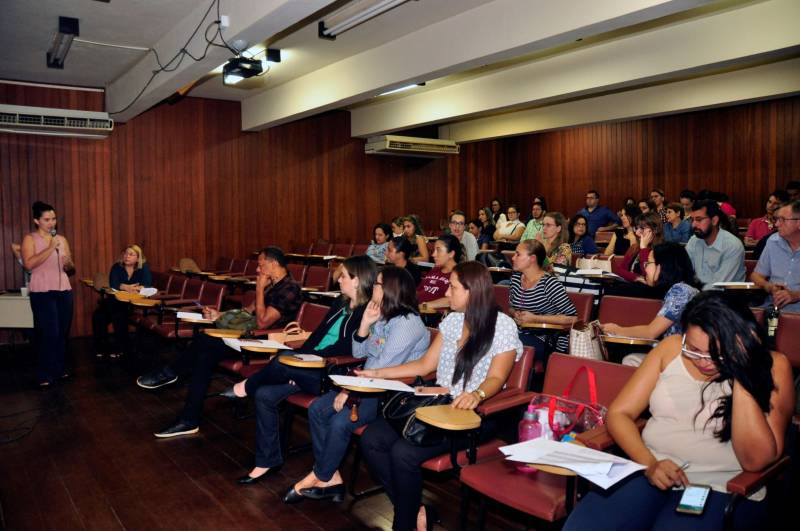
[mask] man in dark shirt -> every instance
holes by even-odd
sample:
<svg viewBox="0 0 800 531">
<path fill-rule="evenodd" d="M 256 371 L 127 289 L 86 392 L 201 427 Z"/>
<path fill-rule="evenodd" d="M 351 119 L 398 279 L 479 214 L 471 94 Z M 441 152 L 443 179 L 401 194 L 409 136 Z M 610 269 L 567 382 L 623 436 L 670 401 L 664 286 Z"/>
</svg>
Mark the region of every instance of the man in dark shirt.
<svg viewBox="0 0 800 531">
<path fill-rule="evenodd" d="M 176 382 L 179 375 L 192 369 L 185 406 L 179 418 L 170 426 L 154 435 L 163 438 L 199 432 L 203 403 L 206 396 L 214 368 L 222 359 L 236 357 L 238 353 L 224 344 L 223 340 L 200 334 L 174 364 L 138 378 L 137 385 L 147 389 L 154 389 Z M 279 328 L 295 319 L 302 301 L 301 286 L 288 275 L 286 259 L 283 252 L 278 247 L 267 247 L 259 253 L 256 286 L 256 293 L 263 293 L 263 297 L 257 297 L 254 306 L 258 329 Z M 204 308 L 204 316 L 209 319 L 216 320 L 220 313 L 210 308 Z"/>
<path fill-rule="evenodd" d="M 606 228 L 611 229 L 615 226 L 620 223 L 619 217 L 607 207 L 599 205 L 600 196 L 598 192 L 594 190 L 589 190 L 586 195 L 586 207 L 578 211 L 577 214 L 581 214 L 587 218 L 588 222 L 587 232 L 593 239 L 598 228 Z"/>
</svg>

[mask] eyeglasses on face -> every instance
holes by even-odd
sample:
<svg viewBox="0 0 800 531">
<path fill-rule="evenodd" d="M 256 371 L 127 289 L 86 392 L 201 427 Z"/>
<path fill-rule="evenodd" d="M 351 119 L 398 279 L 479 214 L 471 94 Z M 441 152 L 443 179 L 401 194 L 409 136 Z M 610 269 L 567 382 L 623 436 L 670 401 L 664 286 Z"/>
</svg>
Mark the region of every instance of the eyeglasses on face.
<svg viewBox="0 0 800 531">
<path fill-rule="evenodd" d="M 797 217 L 791 218 L 787 218 L 782 216 L 778 216 L 774 219 L 776 223 L 781 222 L 779 223 L 784 223 L 788 221 L 795 221 L 800 220 L 800 218 L 795 218 Z"/>
<path fill-rule="evenodd" d="M 451 225 L 458 226 L 465 226 L 465 222 L 461 221 L 452 221 L 451 219 L 450 223 Z"/>
<path fill-rule="evenodd" d="M 709 354 L 700 353 L 686 348 L 686 338 L 685 333 L 682 337 L 681 352 L 684 356 L 690 359 L 697 360 L 712 360 L 712 356 Z"/>
</svg>

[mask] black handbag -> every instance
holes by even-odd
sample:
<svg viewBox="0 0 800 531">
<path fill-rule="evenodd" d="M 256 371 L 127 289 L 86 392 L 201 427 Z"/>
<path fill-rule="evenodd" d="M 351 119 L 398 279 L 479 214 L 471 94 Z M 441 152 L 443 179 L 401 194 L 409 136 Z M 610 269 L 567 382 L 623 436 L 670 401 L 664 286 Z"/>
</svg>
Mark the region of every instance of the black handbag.
<svg viewBox="0 0 800 531">
<path fill-rule="evenodd" d="M 452 403 L 452 395 L 418 396 L 410 392 L 397 392 L 386 402 L 383 408 L 383 416 L 396 432 L 407 441 L 416 446 L 426 447 L 441 444 L 445 438 L 445 431 L 417 420 L 415 413 L 417 408 L 436 405 L 448 404 Z M 423 386 L 426 384 L 419 375 L 412 386 Z"/>
</svg>

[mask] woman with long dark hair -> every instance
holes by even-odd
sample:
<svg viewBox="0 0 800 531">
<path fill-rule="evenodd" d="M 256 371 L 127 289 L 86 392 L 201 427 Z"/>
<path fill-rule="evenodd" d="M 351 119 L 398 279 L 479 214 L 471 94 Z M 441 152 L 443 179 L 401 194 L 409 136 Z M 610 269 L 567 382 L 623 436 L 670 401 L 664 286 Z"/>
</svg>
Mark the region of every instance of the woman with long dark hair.
<svg viewBox="0 0 800 531">
<path fill-rule="evenodd" d="M 392 230 L 390 225 L 382 222 L 375 225 L 373 231 L 373 239 L 367 249 L 366 254 L 368 256 L 377 263 L 382 264 L 386 261 L 386 256 L 389 239 L 392 237 Z"/>
<path fill-rule="evenodd" d="M 618 214 L 621 221 L 621 227 L 615 227 L 610 240 L 603 254 L 609 256 L 613 255 L 624 256 L 627 252 L 632 244 L 637 244 L 637 239 L 635 233 L 635 220 L 641 212 L 635 205 L 625 204 Z"/>
<path fill-rule="evenodd" d="M 420 261 L 427 262 L 430 257 L 427 245 L 427 241 L 425 237 L 421 226 L 417 217 L 413 215 L 409 215 L 402 218 L 403 228 L 403 236 L 407 238 L 410 243 L 415 246 L 415 251 L 412 258 L 416 261 Z"/>
<path fill-rule="evenodd" d="M 36 227 L 35 231 L 25 236 L 21 245 L 21 252 L 24 268 L 30 271 L 29 295 L 34 322 L 34 331 L 38 355 L 37 379 L 40 387 L 49 387 L 56 379 L 68 377 L 65 367 L 66 343 L 73 315 L 73 294 L 66 272 L 74 270 L 69 243 L 64 236 L 56 234 L 57 219 L 55 209 L 50 205 L 37 200 L 32 206 L 33 222 Z"/>
<path fill-rule="evenodd" d="M 357 332 L 353 337 L 352 356 L 366 359 L 364 366 L 367 370 L 398 365 L 420 358 L 429 346 L 430 335 L 419 315 L 414 283 L 409 272 L 394 266 L 390 266 L 381 270 L 374 285 L 372 299 L 364 312 Z M 308 413 L 315 462 L 312 471 L 288 491 L 284 498 L 285 503 L 293 503 L 306 499 L 332 499 L 339 502 L 344 496 L 344 484 L 338 469 L 348 449 L 352 432 L 358 428 L 371 422 L 377 417 L 380 398 L 372 396 L 359 397 L 357 406 L 348 405 L 349 392 L 345 390 L 333 390 L 313 402 Z M 356 421 L 351 416 L 353 406 L 357 411 Z"/>
<path fill-rule="evenodd" d="M 588 233 L 588 219 L 582 214 L 577 214 L 569 221 L 568 228 L 569 241 L 572 254 L 583 255 L 593 255 L 598 253 L 599 251 L 593 239 Z"/>
<path fill-rule="evenodd" d="M 391 239 L 387 247 L 386 262 L 404 269 L 410 273 L 416 286 L 420 283 L 422 276 L 421 268 L 411 261 L 411 257 L 414 251 L 414 246 L 403 236 Z"/>
<path fill-rule="evenodd" d="M 400 378 L 427 374 L 436 370 L 437 381 L 453 398 L 453 407 L 461 409 L 474 409 L 483 401 L 501 390 L 522 350 L 514 321 L 500 311 L 494 297 L 491 277 L 486 267 L 476 262 L 466 262 L 456 266 L 451 277 L 447 295 L 452 311 L 439 325 L 440 334 L 434 339 L 426 353 L 418 360 L 395 367 L 359 371 L 361 376 L 381 378 Z M 367 464 L 380 483 L 384 486 L 395 508 L 393 529 L 403 531 L 429 528 L 428 523 L 436 520 L 433 508 L 421 506 L 422 486 L 421 462 L 449 450 L 450 441 L 427 447 L 412 445 L 398 434 L 384 419 L 380 418 L 368 426 L 362 438 L 362 447 Z"/>
<path fill-rule="evenodd" d="M 285 398 L 300 391 L 316 395 L 320 394 L 322 380 L 325 375 L 323 370 L 291 367 L 280 363 L 276 357 L 256 374 L 223 392 L 222 396 L 234 399 L 252 395 L 257 409 L 255 466 L 250 473 L 238 479 L 238 483 L 248 485 L 256 482 L 278 469 L 283 463 L 280 440 L 278 407 Z M 364 255 L 347 258 L 343 263 L 343 271 L 338 281 L 342 294 L 334 303 L 322 322 L 297 352 L 315 354 L 322 357 L 350 355 L 354 337 L 360 325 L 364 313 L 373 293 L 373 286 L 376 280 L 377 269 L 373 261 Z"/>
<path fill-rule="evenodd" d="M 761 471 L 784 453 L 784 436 L 794 409 L 794 392 L 791 366 L 784 355 L 768 349 L 766 335 L 747 306 L 722 294 L 706 292 L 698 295 L 687 305 L 680 322 L 685 334 L 667 337 L 653 349 L 610 406 L 607 419 L 608 430 L 618 445 L 632 460 L 647 467 L 642 475 L 635 475 L 605 492 L 591 491 L 579 503 L 566 522 L 564 530 L 669 529 L 721 529 L 725 507 L 732 495 L 726 491 L 726 482 L 742 471 Z M 766 520 L 767 510 L 763 488 L 738 504 L 735 515 L 736 529 L 762 529 Z M 690 484 L 708 485 L 712 488 L 702 515 L 685 516 L 675 512 L 683 491 L 676 489 Z M 640 434 L 635 422 L 647 408 L 651 414 L 644 429 Z"/>
<path fill-rule="evenodd" d="M 464 249 L 457 237 L 449 234 L 441 234 L 434 245 L 433 259 L 435 266 L 422 278 L 417 289 L 417 297 L 420 303 L 424 303 L 433 308 L 444 308 L 449 304 L 445 294 L 449 285 L 449 279 L 452 272 L 458 263 L 462 262 L 464 258 Z"/>
</svg>

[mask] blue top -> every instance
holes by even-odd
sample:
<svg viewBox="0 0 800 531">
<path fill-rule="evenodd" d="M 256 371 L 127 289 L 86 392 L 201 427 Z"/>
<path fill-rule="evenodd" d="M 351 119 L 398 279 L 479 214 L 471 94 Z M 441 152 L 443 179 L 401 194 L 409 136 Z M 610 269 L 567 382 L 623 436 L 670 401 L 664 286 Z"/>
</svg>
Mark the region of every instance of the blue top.
<svg viewBox="0 0 800 531">
<path fill-rule="evenodd" d="M 578 254 L 589 255 L 598 254 L 599 251 L 592 237 L 588 235 L 585 235 L 571 244 L 571 250 L 573 254 Z"/>
<path fill-rule="evenodd" d="M 619 224 L 620 220 L 617 215 L 606 206 L 598 206 L 591 212 L 585 207 L 576 213 L 586 217 L 588 221 L 587 234 L 593 238 L 598 228 L 606 226 L 614 223 Z"/>
<path fill-rule="evenodd" d="M 688 219 L 683 219 L 680 223 L 677 228 L 674 228 L 671 223 L 663 223 L 663 231 L 664 241 L 682 243 L 687 243 L 692 234 L 691 226 Z"/>
<path fill-rule="evenodd" d="M 744 250 L 743 243 L 735 236 L 720 228 L 714 243 L 710 246 L 702 239 L 692 236 L 686 246 L 686 250 L 691 260 L 698 278 L 703 285 L 704 290 L 713 289 L 713 282 L 741 282 L 745 281 Z"/>
<path fill-rule="evenodd" d="M 396 316 L 387 322 L 382 318 L 372 325 L 370 329 L 370 335 L 366 338 L 359 337 L 358 332 L 353 335 L 352 355 L 357 358 L 366 358 L 364 366 L 367 369 L 391 367 L 418 359 L 426 352 L 430 342 L 430 333 L 418 315 L 411 313 L 404 316 Z"/>
<path fill-rule="evenodd" d="M 685 283 L 681 282 L 672 286 L 666 294 L 662 306 L 657 315 L 662 316 L 674 323 L 664 332 L 663 337 L 676 334 L 682 334 L 681 321 L 681 317 L 684 309 L 691 299 L 700 292 L 699 290 Z"/>
<path fill-rule="evenodd" d="M 119 290 L 121 284 L 139 284 L 144 287 L 152 287 L 152 277 L 149 266 L 146 262 L 141 269 L 135 269 L 132 275 L 129 278 L 124 267 L 116 262 L 111 268 L 109 275 L 109 284 L 112 289 Z"/>
<path fill-rule="evenodd" d="M 789 291 L 800 290 L 800 250 L 793 251 L 788 243 L 778 232 L 769 237 L 754 271 L 768 278 L 771 283 L 783 283 Z M 800 301 L 783 306 L 782 311 L 800 312 Z M 773 303 L 771 293 L 766 300 L 765 307 L 770 307 Z"/>
<path fill-rule="evenodd" d="M 369 258 L 371 258 L 374 262 L 382 264 L 385 263 L 387 248 L 388 250 L 388 241 L 382 244 L 378 244 L 374 242 L 371 242 L 367 249 L 366 254 Z"/>
</svg>

